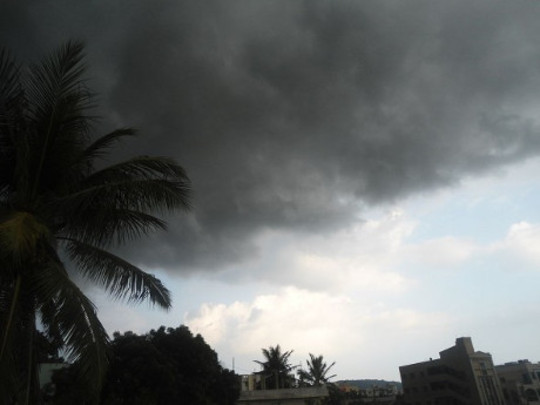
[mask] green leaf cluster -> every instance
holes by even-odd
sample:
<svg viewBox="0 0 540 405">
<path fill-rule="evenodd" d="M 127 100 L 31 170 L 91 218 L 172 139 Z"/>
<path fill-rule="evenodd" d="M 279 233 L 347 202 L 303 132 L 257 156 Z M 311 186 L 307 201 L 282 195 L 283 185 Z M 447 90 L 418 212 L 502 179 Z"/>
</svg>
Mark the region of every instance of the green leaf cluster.
<svg viewBox="0 0 540 405">
<path fill-rule="evenodd" d="M 322 355 L 316 356 L 310 353 L 309 354 L 310 358 L 307 362 L 307 370 L 302 369 L 298 370 L 298 375 L 302 385 L 305 384 L 312 386 L 319 386 L 327 383 L 332 378 L 336 376 L 335 374 L 329 376 L 330 369 L 336 364 L 333 362 L 329 365 L 325 362 Z"/>
<path fill-rule="evenodd" d="M 233 405 L 239 397 L 240 387 L 239 378 L 235 373 L 224 368 L 220 365 L 216 354 L 200 335 L 194 336 L 185 325 L 177 328 L 160 328 L 143 335 L 127 332 L 123 334 L 115 333 L 111 346 L 113 356 L 101 395 L 101 404 L 166 405 L 170 404 Z M 54 405 L 70 404 L 77 399 L 84 398 L 84 390 L 76 384 L 72 369 L 57 371 L 53 378 L 56 394 L 47 401 Z"/>
<path fill-rule="evenodd" d="M 262 367 L 262 371 L 258 373 L 262 376 L 260 389 L 272 389 L 291 388 L 297 386 L 319 386 L 328 383 L 330 379 L 337 375 L 328 375 L 330 370 L 335 365 L 335 361 L 329 365 L 325 362 L 322 355 L 316 356 L 310 353 L 310 358 L 307 362 L 307 369 L 297 369 L 298 381 L 295 378 L 293 372 L 299 366 L 294 366 L 290 364 L 289 358 L 294 350 L 287 351 L 283 351 L 278 343 L 275 347 L 263 348 L 262 353 L 265 359 L 264 361 L 254 361 Z"/>
<path fill-rule="evenodd" d="M 108 361 L 107 352 L 108 336 L 96 314 L 96 308 L 71 278 L 74 270 L 116 298 L 134 302 L 148 301 L 166 309 L 171 305 L 170 293 L 158 279 L 108 251 L 113 245 L 127 242 L 166 227 L 159 215 L 165 211 L 189 209 L 190 182 L 183 168 L 169 158 L 140 156 L 106 167 L 99 161 L 119 142 L 136 134 L 132 128 L 122 128 L 100 137 L 93 136 L 93 125 L 96 119 L 90 112 L 93 106 L 93 96 L 84 79 L 84 46 L 77 42 L 69 42 L 37 64 L 21 67 L 6 49 L 0 53 L 0 403 L 36 403 L 36 356 L 34 352 L 37 320 L 48 338 L 64 346 L 69 360 L 77 364 L 77 374 L 96 397 L 100 390 Z M 65 257 L 74 265 L 68 272 Z"/>
<path fill-rule="evenodd" d="M 258 373 L 262 375 L 262 389 L 271 389 L 290 388 L 294 386 L 295 381 L 293 371 L 295 367 L 290 364 L 289 359 L 294 350 L 287 351 L 283 351 L 278 343 L 275 347 L 263 348 L 262 353 L 265 359 L 264 361 L 254 361 L 262 367 L 262 371 Z"/>
</svg>

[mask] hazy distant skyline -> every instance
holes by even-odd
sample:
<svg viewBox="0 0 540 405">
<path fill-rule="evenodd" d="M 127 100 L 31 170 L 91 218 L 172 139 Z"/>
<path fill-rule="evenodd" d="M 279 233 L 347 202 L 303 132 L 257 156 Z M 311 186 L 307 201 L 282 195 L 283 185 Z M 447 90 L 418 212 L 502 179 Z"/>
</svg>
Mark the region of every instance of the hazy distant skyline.
<svg viewBox="0 0 540 405">
<path fill-rule="evenodd" d="M 90 290 L 108 330 L 144 332 L 161 325 L 174 326 L 184 323 L 210 343 L 228 368 L 234 356 L 237 373 L 254 371 L 262 347 L 279 344 L 286 350 L 294 349 L 294 362 L 305 361 L 310 351 L 336 363 L 338 378 L 399 378 L 398 366 L 435 357 L 459 336 L 471 336 L 476 349 L 491 352 L 496 364 L 522 358 L 539 361 L 540 269 L 540 48 L 539 1 L 439 1 L 252 0 L 75 2 L 34 0 L 0 5 L 0 38 L 22 61 L 35 60 L 69 39 L 82 39 L 87 45 L 90 85 L 97 91 L 103 131 L 122 126 L 136 126 L 142 135 L 118 152 L 118 157 L 133 153 L 174 156 L 187 170 L 194 185 L 194 212 L 169 218 L 169 231 L 120 248 L 121 255 L 159 276 L 173 292 L 174 306 L 170 313 L 115 303 Z"/>
</svg>

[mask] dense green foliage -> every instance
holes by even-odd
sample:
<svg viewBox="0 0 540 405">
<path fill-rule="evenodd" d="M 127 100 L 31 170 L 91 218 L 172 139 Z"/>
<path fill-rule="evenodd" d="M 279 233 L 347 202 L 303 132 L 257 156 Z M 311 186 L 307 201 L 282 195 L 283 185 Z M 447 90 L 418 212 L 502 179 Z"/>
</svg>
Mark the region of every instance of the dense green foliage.
<svg viewBox="0 0 540 405">
<path fill-rule="evenodd" d="M 335 361 L 329 365 L 325 363 L 322 355 L 316 356 L 310 353 L 310 358 L 307 362 L 307 370 L 302 369 L 298 370 L 298 375 L 300 380 L 300 384 L 303 385 L 305 384 L 313 386 L 319 386 L 328 382 L 332 378 L 337 375 L 328 375 L 329 371 L 335 365 Z"/>
<path fill-rule="evenodd" d="M 175 329 L 162 327 L 141 336 L 128 331 L 124 334 L 115 333 L 111 346 L 113 356 L 101 395 L 101 403 L 105 405 L 114 404 L 202 404 L 231 405 L 235 403 L 239 395 L 240 385 L 238 376 L 233 372 L 223 368 L 218 361 L 217 355 L 200 335 L 193 336 L 187 327 L 183 326 Z M 49 403 L 58 404 L 83 403 L 85 397 L 81 387 L 75 384 L 71 368 L 56 373 L 53 380 L 56 385 L 56 395 Z"/>
<path fill-rule="evenodd" d="M 329 396 L 326 400 L 326 405 L 341 405 L 346 403 L 348 405 L 355 405 L 355 398 L 349 398 L 346 392 L 341 391 L 339 387 L 335 384 L 332 383 L 327 385 Z"/>
<path fill-rule="evenodd" d="M 73 271 L 109 292 L 113 297 L 134 302 L 146 300 L 163 308 L 169 308 L 171 304 L 169 292 L 158 279 L 109 252 L 111 245 L 125 242 L 166 226 L 156 214 L 172 209 L 187 209 L 190 183 L 183 169 L 169 158 L 140 156 L 107 167 L 100 161 L 118 141 L 135 134 L 132 129 L 120 129 L 100 137 L 92 136 L 93 117 L 89 114 L 94 98 L 84 82 L 83 46 L 78 43 L 68 43 L 50 56 L 26 69 L 21 68 L 6 51 L 0 51 L 0 326 L 0 404 L 37 404 L 36 351 L 36 325 L 39 321 L 47 338 L 56 345 L 63 346 L 65 355 L 77 364 L 79 375 L 94 394 L 99 392 L 106 369 L 108 336 L 98 318 L 93 304 L 74 282 L 72 277 Z M 70 273 L 66 264 L 66 257 L 70 262 Z"/>
<path fill-rule="evenodd" d="M 279 344 L 274 347 L 270 347 L 267 349 L 262 348 L 262 353 L 265 359 L 264 361 L 254 361 L 262 367 L 262 371 L 260 373 L 263 379 L 263 389 L 268 389 L 289 388 L 293 386 L 295 382 L 294 374 L 292 373 L 295 367 L 289 363 L 289 358 L 293 351 L 294 350 L 282 352 L 280 345 Z"/>
</svg>

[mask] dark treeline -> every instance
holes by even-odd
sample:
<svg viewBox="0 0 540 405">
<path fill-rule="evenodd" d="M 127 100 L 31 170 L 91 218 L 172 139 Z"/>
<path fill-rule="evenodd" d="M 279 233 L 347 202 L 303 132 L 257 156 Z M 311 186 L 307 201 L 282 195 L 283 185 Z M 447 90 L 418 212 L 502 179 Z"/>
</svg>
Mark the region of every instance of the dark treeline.
<svg viewBox="0 0 540 405">
<path fill-rule="evenodd" d="M 231 405 L 235 403 L 239 395 L 240 389 L 239 378 L 234 372 L 222 367 L 219 363 L 217 354 L 204 340 L 200 335 L 194 336 L 185 325 L 175 328 L 162 327 L 139 336 L 133 332 L 115 333 L 110 346 L 110 363 L 101 394 L 100 403 L 104 405 L 115 404 L 174 404 L 172 403 Z M 71 366 L 54 373 L 51 385 L 45 388 L 44 400 L 47 404 L 66 405 L 75 403 L 85 405 L 85 385 L 78 382 L 75 369 Z"/>
</svg>

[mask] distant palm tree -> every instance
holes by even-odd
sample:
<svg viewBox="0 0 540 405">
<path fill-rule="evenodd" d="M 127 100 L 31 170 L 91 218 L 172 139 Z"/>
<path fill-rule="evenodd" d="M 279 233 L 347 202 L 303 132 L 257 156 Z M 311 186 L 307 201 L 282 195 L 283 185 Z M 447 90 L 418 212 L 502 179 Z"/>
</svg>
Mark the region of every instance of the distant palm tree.
<svg viewBox="0 0 540 405">
<path fill-rule="evenodd" d="M 289 358 L 293 351 L 293 350 L 282 352 L 279 344 L 274 347 L 270 347 L 267 349 L 262 349 L 263 356 L 265 357 L 265 361 L 259 361 L 255 360 L 255 362 L 263 367 L 263 369 L 260 373 L 265 381 L 265 388 L 270 389 L 287 388 L 291 387 L 294 381 L 294 377 L 291 373 L 295 367 L 289 364 Z"/>
<path fill-rule="evenodd" d="M 324 361 L 322 355 L 317 356 L 317 357 L 310 353 L 310 360 L 307 360 L 307 370 L 298 370 L 298 374 L 300 381 L 308 384 L 314 386 L 319 386 L 328 382 L 332 378 L 336 376 L 335 374 L 328 376 L 329 370 L 336 364 L 334 362 L 328 366 Z"/>
<path fill-rule="evenodd" d="M 170 293 L 158 279 L 105 250 L 112 245 L 128 241 L 165 227 L 164 221 L 154 215 L 168 210 L 189 208 L 190 182 L 184 170 L 170 158 L 141 156 L 106 167 L 96 161 L 123 138 L 134 135 L 133 129 L 120 129 L 96 139 L 91 136 L 93 117 L 88 113 L 92 103 L 92 95 L 83 81 L 83 47 L 80 43 L 70 42 L 40 63 L 24 71 L 17 65 L 7 51 L 0 51 L 0 404 L 26 404 L 39 402 L 36 392 L 37 376 L 34 343 L 38 321 L 47 337 L 65 346 L 65 355 L 78 364 L 80 375 L 94 394 L 98 395 L 106 368 L 108 335 L 97 317 L 95 307 L 74 282 L 66 264 L 68 258 L 72 269 L 103 288 L 115 298 L 135 302 L 146 300 L 167 310 L 171 305 Z M 85 399 L 95 402 L 96 397 Z"/>
</svg>

